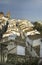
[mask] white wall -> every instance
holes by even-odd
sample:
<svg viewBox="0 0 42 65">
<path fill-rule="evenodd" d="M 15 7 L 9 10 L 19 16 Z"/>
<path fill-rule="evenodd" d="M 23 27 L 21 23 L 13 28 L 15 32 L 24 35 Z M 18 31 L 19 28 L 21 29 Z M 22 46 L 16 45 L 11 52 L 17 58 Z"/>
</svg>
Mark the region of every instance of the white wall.
<svg viewBox="0 0 42 65">
<path fill-rule="evenodd" d="M 28 38 L 27 36 L 26 41 L 30 43 L 29 44 L 33 45 L 31 46 L 36 46 L 40 45 L 41 42 L 40 39 L 36 39 L 36 40 L 29 39 L 29 36 Z"/>
<path fill-rule="evenodd" d="M 15 42 L 9 42 L 11 43 L 7 46 L 8 52 L 8 53 L 12 53 L 10 54 L 16 53 L 16 47 L 15 49 L 16 45 L 13 43 Z"/>
<path fill-rule="evenodd" d="M 28 43 L 32 45 L 32 43 L 34 42 L 27 37 L 26 40 L 26 42 L 30 42 Z"/>
<path fill-rule="evenodd" d="M 41 43 L 40 39 L 35 39 L 37 40 L 33 40 L 33 47 L 36 46 L 40 45 Z"/>
<path fill-rule="evenodd" d="M 17 54 L 20 55 L 25 55 L 25 47 L 21 46 L 18 45 L 17 48 Z"/>
<path fill-rule="evenodd" d="M 7 46 L 8 50 L 8 53 L 14 54 L 14 53 L 18 55 L 25 55 L 25 47 L 19 45 L 15 45 L 14 42 L 11 42 L 10 45 Z"/>
</svg>

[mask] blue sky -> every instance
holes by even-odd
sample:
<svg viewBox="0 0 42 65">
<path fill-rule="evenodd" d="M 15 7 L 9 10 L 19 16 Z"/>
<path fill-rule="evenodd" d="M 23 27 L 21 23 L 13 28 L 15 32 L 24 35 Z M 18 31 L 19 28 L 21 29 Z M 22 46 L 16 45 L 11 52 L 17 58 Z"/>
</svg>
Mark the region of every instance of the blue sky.
<svg viewBox="0 0 42 65">
<path fill-rule="evenodd" d="M 11 17 L 19 19 L 19 18 L 22 19 L 27 19 L 32 21 L 41 20 L 42 20 L 42 0 L 0 0 L 0 11 L 2 11 L 6 14 L 9 10 L 11 14 Z"/>
</svg>

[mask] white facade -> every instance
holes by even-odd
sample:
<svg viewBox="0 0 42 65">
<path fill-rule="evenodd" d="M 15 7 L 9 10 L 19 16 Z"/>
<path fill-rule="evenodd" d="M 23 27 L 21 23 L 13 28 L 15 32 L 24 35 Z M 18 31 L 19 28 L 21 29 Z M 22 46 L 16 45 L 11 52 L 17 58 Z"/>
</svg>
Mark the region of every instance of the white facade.
<svg viewBox="0 0 42 65">
<path fill-rule="evenodd" d="M 33 41 L 33 47 L 36 46 L 40 45 L 41 43 L 40 39 L 37 39 Z"/>
<path fill-rule="evenodd" d="M 27 37 L 26 40 L 29 44 L 33 46 L 33 47 L 36 46 L 40 45 L 41 43 L 40 39 L 37 39 L 33 40 L 28 38 L 30 37 Z"/>
<path fill-rule="evenodd" d="M 11 43 L 7 46 L 8 52 L 8 53 L 12 53 L 10 54 L 16 53 L 16 44 L 15 46 L 14 42 L 9 42 Z"/>
<path fill-rule="evenodd" d="M 8 53 L 20 55 L 25 55 L 25 47 L 19 45 L 15 45 L 14 42 L 9 42 L 11 43 L 7 46 L 8 50 Z"/>
<path fill-rule="evenodd" d="M 17 46 L 17 55 L 25 55 L 25 47 L 21 46 Z"/>
<path fill-rule="evenodd" d="M 33 57 L 39 57 L 37 53 L 36 52 L 33 47 L 39 46 L 41 43 L 40 39 L 37 39 L 33 40 L 28 37 L 26 39 L 26 43 L 27 49 L 32 56 Z"/>
</svg>

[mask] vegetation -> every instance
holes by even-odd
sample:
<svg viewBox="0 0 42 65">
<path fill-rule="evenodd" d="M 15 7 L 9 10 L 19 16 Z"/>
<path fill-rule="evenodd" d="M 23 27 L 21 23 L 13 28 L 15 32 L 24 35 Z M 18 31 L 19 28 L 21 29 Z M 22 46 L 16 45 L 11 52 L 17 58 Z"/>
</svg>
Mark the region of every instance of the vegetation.
<svg viewBox="0 0 42 65">
<path fill-rule="evenodd" d="M 39 58 L 38 60 L 38 58 L 34 58 L 30 57 L 31 58 L 27 57 L 20 56 L 12 55 L 8 55 L 8 59 L 7 63 L 10 63 L 14 65 L 38 65 Z"/>
<path fill-rule="evenodd" d="M 40 23 L 36 22 L 34 24 L 34 29 L 37 29 L 41 34 L 42 32 L 42 25 Z"/>
<path fill-rule="evenodd" d="M 7 20 L 6 25 L 2 26 L 2 29 L 0 29 L 0 38 L 1 40 L 3 35 L 7 30 L 8 26 L 8 22 Z"/>
</svg>

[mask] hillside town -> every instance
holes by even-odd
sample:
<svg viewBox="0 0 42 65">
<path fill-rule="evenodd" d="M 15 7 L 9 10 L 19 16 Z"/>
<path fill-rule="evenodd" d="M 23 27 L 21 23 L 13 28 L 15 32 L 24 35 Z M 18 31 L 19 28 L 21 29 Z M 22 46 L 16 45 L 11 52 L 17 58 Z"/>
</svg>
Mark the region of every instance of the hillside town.
<svg viewBox="0 0 42 65">
<path fill-rule="evenodd" d="M 5 62 L 3 63 L 10 62 L 10 63 L 13 62 L 14 63 L 18 61 L 20 63 L 27 61 L 31 62 L 30 61 L 29 57 L 30 58 L 40 58 L 42 57 L 42 33 L 37 29 L 39 28 L 33 27 L 36 25 L 34 24 L 29 20 L 25 19 L 17 19 L 11 18 L 10 13 L 9 11 L 5 16 L 3 12 L 0 12 L 0 62 Z M 41 26 L 42 26 L 42 22 L 40 21 L 36 22 Z M 38 25 L 38 27 L 39 27 L 39 26 Z M 42 28 L 41 29 L 42 31 Z M 34 59 L 34 60 L 35 60 L 36 59 Z M 15 61 L 12 61 L 13 60 Z M 38 61 L 39 61 L 39 60 L 38 59 Z M 16 65 L 16 64 L 15 63 L 15 65 Z"/>
</svg>

